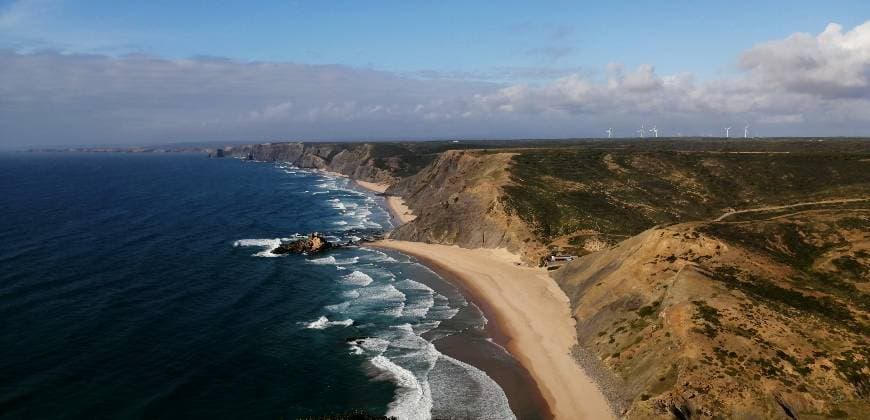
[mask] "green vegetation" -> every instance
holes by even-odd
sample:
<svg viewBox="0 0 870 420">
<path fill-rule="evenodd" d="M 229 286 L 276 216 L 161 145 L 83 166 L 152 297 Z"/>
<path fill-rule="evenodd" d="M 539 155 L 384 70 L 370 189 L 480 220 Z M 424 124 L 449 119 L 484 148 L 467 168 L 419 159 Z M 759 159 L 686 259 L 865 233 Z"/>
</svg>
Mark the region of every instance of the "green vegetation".
<svg viewBox="0 0 870 420">
<path fill-rule="evenodd" d="M 860 396 L 870 396 L 870 365 L 870 349 L 866 347 L 856 350 L 849 350 L 841 353 L 841 357 L 833 359 L 833 361 L 840 375 L 842 376 L 853 385 Z"/>
<path fill-rule="evenodd" d="M 713 143 L 685 144 L 683 146 L 696 148 L 691 152 L 672 150 L 637 150 L 632 147 L 595 147 L 591 145 L 549 149 L 522 150 L 514 157 L 511 173 L 514 184 L 506 188 L 508 207 L 534 228 L 536 234 L 547 240 L 586 229 L 612 235 L 633 235 L 653 225 L 714 218 L 729 208 L 743 208 L 864 195 L 870 188 L 866 175 L 870 151 L 849 154 L 828 152 L 807 152 L 792 144 L 793 153 L 765 154 L 722 153 L 720 145 Z"/>
<path fill-rule="evenodd" d="M 656 301 L 648 305 L 644 306 L 637 310 L 638 316 L 642 317 L 646 317 L 657 313 L 661 302 L 660 301 Z"/>
<path fill-rule="evenodd" d="M 870 295 L 859 290 L 851 281 L 863 281 L 868 268 L 852 256 L 844 255 L 830 261 L 838 271 L 833 273 L 820 270 L 814 267 L 823 255 L 836 248 L 845 246 L 849 242 L 836 233 L 855 218 L 830 215 L 822 222 L 796 217 L 792 219 L 743 223 L 712 223 L 699 227 L 700 231 L 738 245 L 795 269 L 797 273 L 789 279 L 796 290 L 786 289 L 759 278 L 749 278 L 749 282 L 742 282 L 736 278 L 734 268 L 721 267 L 716 271 L 720 278 L 730 284 L 753 294 L 781 302 L 798 309 L 806 310 L 824 315 L 831 319 L 851 322 L 854 326 L 854 319 L 847 307 L 834 299 L 845 301 L 865 311 L 870 311 Z M 821 291 L 827 295 L 816 299 L 808 295 Z"/>
<path fill-rule="evenodd" d="M 780 305 L 797 310 L 819 315 L 831 320 L 840 322 L 852 329 L 861 332 L 865 327 L 857 323 L 850 310 L 829 296 L 815 297 L 807 295 L 791 289 L 784 288 L 758 276 L 742 272 L 734 267 L 719 267 L 714 272 L 713 278 L 721 282 L 729 288 L 738 289 L 754 297 L 762 302 Z M 740 276 L 747 277 L 746 281 L 742 280 Z"/>
<path fill-rule="evenodd" d="M 868 268 L 863 265 L 855 258 L 848 256 L 842 256 L 832 260 L 832 263 L 838 270 L 859 280 L 867 281 Z"/>
<path fill-rule="evenodd" d="M 805 271 L 810 269 L 815 260 L 830 248 L 837 245 L 827 242 L 821 246 L 811 243 L 809 239 L 813 237 L 812 226 L 797 223 L 792 221 L 784 222 L 728 223 L 715 223 L 707 224 L 699 228 L 700 231 L 772 257 L 776 261 Z"/>
<path fill-rule="evenodd" d="M 702 301 L 694 300 L 691 302 L 696 306 L 697 310 L 695 315 L 693 318 L 702 322 L 702 327 L 697 331 L 711 338 L 715 338 L 718 334 L 718 330 L 721 326 L 720 315 L 719 311 Z"/>
</svg>

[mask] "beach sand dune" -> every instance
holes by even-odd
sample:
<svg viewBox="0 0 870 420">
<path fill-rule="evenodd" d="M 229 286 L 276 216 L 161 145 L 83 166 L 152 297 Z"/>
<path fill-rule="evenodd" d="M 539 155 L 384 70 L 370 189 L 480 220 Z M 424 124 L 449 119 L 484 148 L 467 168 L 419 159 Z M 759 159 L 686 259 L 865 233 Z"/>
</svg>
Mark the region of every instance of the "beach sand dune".
<svg viewBox="0 0 870 420">
<path fill-rule="evenodd" d="M 576 342 L 575 324 L 570 315 L 568 298 L 544 270 L 520 266 L 520 257 L 503 249 L 466 249 L 453 246 L 387 240 L 374 243 L 373 247 L 395 250 L 413 256 L 434 270 L 459 283 L 482 308 L 487 315 L 505 335 L 506 347 L 530 372 L 556 419 L 600 419 L 615 418 L 605 398 L 595 384 L 575 362 L 570 353 L 572 347 Z"/>
</svg>

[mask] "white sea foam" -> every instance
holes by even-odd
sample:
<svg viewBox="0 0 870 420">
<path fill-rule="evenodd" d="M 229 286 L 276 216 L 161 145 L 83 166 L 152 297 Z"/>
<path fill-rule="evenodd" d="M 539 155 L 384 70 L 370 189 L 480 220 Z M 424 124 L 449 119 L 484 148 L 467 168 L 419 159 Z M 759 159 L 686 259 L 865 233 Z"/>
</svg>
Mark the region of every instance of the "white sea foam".
<svg viewBox="0 0 870 420">
<path fill-rule="evenodd" d="M 360 297 L 360 294 L 358 290 L 354 289 L 355 290 L 350 290 L 342 292 L 341 295 L 343 298 L 350 299 L 355 299 Z"/>
<path fill-rule="evenodd" d="M 434 320 L 447 320 L 453 318 L 460 310 L 460 308 L 456 308 L 452 306 L 448 298 L 440 294 L 436 293 L 433 298 L 434 302 L 432 306 L 427 313 L 427 319 Z"/>
<path fill-rule="evenodd" d="M 360 347 L 366 351 L 379 355 L 384 353 L 387 349 L 390 343 L 388 340 L 376 337 L 371 337 L 361 340 Z"/>
<path fill-rule="evenodd" d="M 397 289 L 390 283 L 385 285 L 375 285 L 358 289 L 360 297 L 353 301 L 353 305 L 361 308 L 365 307 L 367 312 L 377 311 L 388 316 L 398 317 L 402 316 L 405 305 L 406 295 Z"/>
<path fill-rule="evenodd" d="M 327 181 L 316 185 L 316 187 L 323 189 L 329 190 L 333 190 L 338 188 L 337 184 L 336 183 L 331 181 Z"/>
<path fill-rule="evenodd" d="M 332 312 L 339 313 L 343 313 L 347 311 L 351 304 L 351 301 L 347 301 L 336 304 L 330 305 L 325 306 L 325 309 Z"/>
<path fill-rule="evenodd" d="M 433 404 L 428 382 L 421 383 L 412 372 L 398 365 L 386 357 L 381 355 L 373 357 L 370 363 L 383 373 L 378 379 L 390 380 L 396 384 L 395 399 L 389 404 L 386 415 L 402 419 L 430 419 Z"/>
<path fill-rule="evenodd" d="M 348 270 L 335 274 L 341 287 L 332 295 L 342 300 L 325 308 L 325 315 L 315 320 L 300 323 L 304 328 L 317 330 L 353 326 L 355 332 L 372 336 L 348 341 L 346 349 L 351 354 L 364 360 L 378 379 L 390 380 L 396 384 L 394 399 L 389 405 L 387 415 L 404 419 L 461 418 L 466 413 L 449 410 L 469 408 L 467 412 L 472 418 L 513 418 L 500 388 L 482 372 L 472 367 L 468 369 L 437 351 L 432 343 L 420 336 L 427 332 L 436 336 L 442 333 L 449 335 L 452 329 L 438 328 L 444 320 L 454 317 L 460 310 L 451 306 L 456 304 L 423 283 L 403 277 L 398 280 L 390 263 L 409 263 L 409 258 L 400 255 L 395 257 L 379 251 L 362 248 L 358 251 L 334 253 L 325 257 L 307 260 L 310 264 L 334 266 L 337 270 Z M 330 207 L 342 215 L 325 222 L 339 238 L 328 238 L 332 243 L 360 239 L 346 232 L 356 229 L 380 228 L 386 213 L 371 194 L 349 189 L 348 180 L 297 169 L 284 167 L 285 172 L 299 172 L 299 178 L 317 174 L 313 180 L 316 187 L 306 193 L 317 195 L 326 194 L 321 204 Z M 237 242 L 236 246 L 261 246 L 266 253 L 280 244 L 280 240 L 241 240 L 258 242 Z M 451 400 L 451 392 L 462 394 L 464 399 Z M 488 399 L 483 401 L 471 397 Z"/>
<path fill-rule="evenodd" d="M 427 376 L 430 386 L 433 403 L 431 416 L 438 418 L 466 418 L 507 420 L 516 418 L 512 412 L 505 394 L 495 381 L 478 368 L 445 355 L 441 354 L 437 362 Z"/>
<path fill-rule="evenodd" d="M 410 279 L 406 279 L 396 283 L 396 287 L 404 291 L 408 297 L 404 307 L 403 316 L 410 318 L 425 318 L 430 310 L 435 304 L 435 294 L 434 290 L 422 283 Z"/>
<path fill-rule="evenodd" d="M 396 283 L 397 286 L 404 290 L 421 290 L 426 291 L 433 292 L 433 289 L 426 285 L 420 282 L 410 279 L 405 279 Z"/>
<path fill-rule="evenodd" d="M 353 319 L 348 319 L 340 321 L 331 321 L 325 316 L 321 316 L 316 320 L 305 324 L 305 328 L 312 329 L 323 329 L 327 328 L 331 326 L 349 326 L 353 325 L 354 321 Z"/>
<path fill-rule="evenodd" d="M 306 260 L 310 263 L 320 265 L 336 264 L 336 259 L 332 256 L 327 256 L 329 257 L 318 258 Z"/>
<path fill-rule="evenodd" d="M 416 324 L 412 328 L 415 334 L 420 335 L 435 329 L 441 325 L 441 321 L 436 321 L 426 321 L 420 322 Z M 449 334 L 445 334 L 441 336 L 451 335 Z"/>
<path fill-rule="evenodd" d="M 326 306 L 326 309 L 334 313 L 337 313 L 356 318 L 360 318 L 377 314 L 398 318 L 402 316 L 405 305 L 406 295 L 397 289 L 391 284 L 374 284 L 369 286 L 353 289 L 354 292 L 353 297 L 346 301 L 336 304 Z M 364 280 L 360 276 L 358 280 L 352 280 L 362 283 Z M 353 276 L 352 273 L 343 277 Z"/>
<path fill-rule="evenodd" d="M 354 218 L 358 220 L 365 220 L 370 216 L 373 214 L 369 209 L 365 208 L 359 208 L 354 212 L 353 217 Z"/>
<path fill-rule="evenodd" d="M 234 247 L 259 247 L 263 249 L 259 252 L 252 255 L 252 256 L 265 257 L 277 257 L 281 255 L 271 253 L 271 251 L 279 247 L 283 240 L 287 240 L 290 238 L 276 238 L 272 239 L 242 239 L 234 242 Z"/>
<path fill-rule="evenodd" d="M 367 261 L 374 262 L 397 262 L 397 260 L 383 252 L 376 250 L 368 248 L 364 248 L 368 253 L 365 258 Z"/>
<path fill-rule="evenodd" d="M 353 285 L 366 286 L 372 283 L 373 281 L 372 277 L 360 271 L 355 270 L 349 274 L 342 277 L 342 283 L 348 285 Z"/>
<path fill-rule="evenodd" d="M 353 354 L 358 355 L 363 354 L 363 350 L 354 342 L 350 342 L 349 344 L 351 349 L 351 354 Z"/>
<path fill-rule="evenodd" d="M 425 318 L 429 311 L 433 307 L 434 300 L 431 294 L 429 294 L 413 302 L 406 302 L 402 314 L 404 317 L 419 318 Z"/>
<path fill-rule="evenodd" d="M 344 259 L 337 259 L 333 256 L 324 257 L 306 260 L 310 263 L 320 265 L 351 265 L 357 263 L 360 258 L 355 256 L 350 258 Z"/>
</svg>

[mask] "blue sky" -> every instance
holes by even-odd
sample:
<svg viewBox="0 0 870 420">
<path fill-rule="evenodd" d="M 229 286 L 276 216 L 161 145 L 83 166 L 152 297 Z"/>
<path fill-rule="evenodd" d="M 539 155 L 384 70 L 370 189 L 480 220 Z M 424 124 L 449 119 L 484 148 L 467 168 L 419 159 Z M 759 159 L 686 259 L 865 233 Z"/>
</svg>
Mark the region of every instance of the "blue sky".
<svg viewBox="0 0 870 420">
<path fill-rule="evenodd" d="M 781 38 L 795 32 L 814 32 L 833 21 L 851 28 L 870 17 L 870 1 L 810 1 L 770 2 L 748 1 L 707 2 L 689 1 L 636 1 L 580 2 L 385 1 L 377 2 L 343 1 L 152 1 L 47 1 L 36 1 L 36 15 L 29 27 L 3 36 L 4 47 L 55 48 L 63 51 L 118 54 L 143 53 L 175 58 L 210 56 L 255 60 L 342 64 L 394 71 L 411 72 L 427 70 L 483 73 L 493 68 L 518 67 L 582 68 L 595 72 L 610 62 L 620 62 L 631 68 L 643 63 L 654 63 L 661 73 L 691 71 L 706 78 L 733 72 L 734 60 L 739 52 L 765 40 Z M 0 2 L 6 8 L 15 2 Z"/>
<path fill-rule="evenodd" d="M 374 136 L 405 138 L 452 136 L 504 137 L 600 136 L 602 126 L 614 125 L 621 133 L 633 132 L 641 123 L 661 124 L 665 133 L 714 134 L 724 125 L 754 124 L 769 134 L 857 134 L 870 130 L 870 121 L 860 116 L 870 109 L 870 37 L 870 1 L 612 1 L 608 2 L 360 1 L 161 1 L 1 0 L 0 9 L 0 91 L 7 99 L 0 99 L 0 145 L 12 143 L 8 132 L 27 143 L 199 140 L 261 137 L 360 138 Z M 23 121 L 52 113 L 78 114 L 87 108 L 100 111 L 75 120 L 76 132 L 59 116 L 42 124 L 56 129 L 34 133 Z M 201 105 L 183 120 L 165 111 L 187 103 Z M 195 93 L 180 98 L 179 85 Z M 163 102 L 150 96 L 164 88 Z M 147 100 L 157 103 L 147 110 L 141 109 Z M 140 90 L 144 78 L 155 83 Z M 228 121 L 243 121 L 227 128 Z"/>
</svg>

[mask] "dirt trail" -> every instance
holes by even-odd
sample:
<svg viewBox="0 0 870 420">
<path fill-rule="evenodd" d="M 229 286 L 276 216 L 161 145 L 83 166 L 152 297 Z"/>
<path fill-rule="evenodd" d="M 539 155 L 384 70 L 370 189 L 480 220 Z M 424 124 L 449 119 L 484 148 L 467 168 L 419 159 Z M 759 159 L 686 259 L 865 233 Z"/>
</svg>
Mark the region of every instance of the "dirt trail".
<svg viewBox="0 0 870 420">
<path fill-rule="evenodd" d="M 864 201 L 870 201 L 870 197 L 863 198 L 831 200 L 811 202 L 806 202 L 777 206 L 768 206 L 750 209 L 738 210 L 734 210 L 727 212 L 712 221 L 716 222 L 722 221 L 726 218 L 738 214 L 776 210 L 812 205 L 833 204 L 840 204 Z"/>
</svg>

